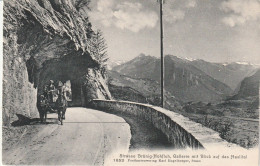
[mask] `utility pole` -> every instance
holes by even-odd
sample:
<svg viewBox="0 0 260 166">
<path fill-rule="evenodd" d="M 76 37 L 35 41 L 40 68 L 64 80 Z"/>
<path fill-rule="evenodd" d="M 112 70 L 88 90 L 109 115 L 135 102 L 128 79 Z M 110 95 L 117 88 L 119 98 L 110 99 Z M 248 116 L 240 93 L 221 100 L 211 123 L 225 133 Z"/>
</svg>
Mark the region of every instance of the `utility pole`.
<svg viewBox="0 0 260 166">
<path fill-rule="evenodd" d="M 165 0 L 159 0 L 160 2 L 160 43 L 161 59 L 161 106 L 163 109 L 164 105 L 164 63 L 163 48 L 163 1 Z"/>
</svg>

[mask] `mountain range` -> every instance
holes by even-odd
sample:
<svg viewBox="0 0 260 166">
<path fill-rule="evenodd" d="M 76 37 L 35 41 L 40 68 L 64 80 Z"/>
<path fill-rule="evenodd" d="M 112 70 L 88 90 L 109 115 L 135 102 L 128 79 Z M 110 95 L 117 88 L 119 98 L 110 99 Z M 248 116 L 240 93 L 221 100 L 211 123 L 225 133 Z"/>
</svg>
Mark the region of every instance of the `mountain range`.
<svg viewBox="0 0 260 166">
<path fill-rule="evenodd" d="M 232 90 L 236 90 L 239 85 L 240 82 L 246 77 L 250 75 L 255 72 L 256 68 L 256 66 L 249 64 L 245 63 L 241 63 L 235 62 L 223 64 L 221 63 L 213 63 L 207 62 L 203 60 L 195 60 L 190 62 L 194 66 L 204 72 L 208 75 L 225 84 L 229 86 Z"/>
<path fill-rule="evenodd" d="M 202 60 L 189 60 L 170 55 L 166 55 L 165 58 L 165 90 L 181 102 L 197 101 L 212 102 L 219 101 L 238 92 L 240 83 L 243 79 L 256 71 L 256 67 L 252 65 L 248 64 L 231 63 L 229 64 L 213 63 Z M 149 83 L 154 82 L 151 87 L 159 91 L 160 87 L 160 59 L 148 55 L 140 54 L 139 56 L 127 62 L 113 67 L 110 73 L 112 78 L 118 82 L 121 82 L 121 86 L 129 86 L 129 82 L 123 81 L 127 77 L 137 80 L 150 80 Z M 119 75 L 124 76 L 124 79 L 120 78 Z M 136 84 L 131 88 L 135 89 Z M 159 94 L 160 92 L 155 93 Z"/>
</svg>

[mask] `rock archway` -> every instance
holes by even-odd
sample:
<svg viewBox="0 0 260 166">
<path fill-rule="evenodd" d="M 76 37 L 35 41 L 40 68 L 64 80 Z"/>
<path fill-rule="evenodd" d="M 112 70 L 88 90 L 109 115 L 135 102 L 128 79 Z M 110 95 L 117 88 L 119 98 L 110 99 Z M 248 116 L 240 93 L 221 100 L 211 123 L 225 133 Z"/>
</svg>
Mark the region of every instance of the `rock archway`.
<svg viewBox="0 0 260 166">
<path fill-rule="evenodd" d="M 105 78 L 97 69 L 98 64 L 94 61 L 87 55 L 80 55 L 76 56 L 72 55 L 68 55 L 60 59 L 56 59 L 50 60 L 44 64 L 43 68 L 40 69 L 37 74 L 37 80 L 38 94 L 41 94 L 43 91 L 44 85 L 48 84 L 50 80 L 66 82 L 66 81 L 70 80 L 71 84 L 72 96 L 72 101 L 68 103 L 71 106 L 85 106 L 94 98 L 99 98 L 110 99 L 111 97 L 108 89 L 103 88 L 106 87 Z"/>
</svg>

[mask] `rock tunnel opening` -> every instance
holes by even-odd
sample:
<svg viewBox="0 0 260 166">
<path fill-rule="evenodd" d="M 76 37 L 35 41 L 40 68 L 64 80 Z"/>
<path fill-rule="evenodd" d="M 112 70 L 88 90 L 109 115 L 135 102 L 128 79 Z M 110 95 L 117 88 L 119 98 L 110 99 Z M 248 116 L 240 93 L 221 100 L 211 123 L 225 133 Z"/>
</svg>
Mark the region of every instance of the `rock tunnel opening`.
<svg viewBox="0 0 260 166">
<path fill-rule="evenodd" d="M 71 101 L 68 102 L 69 106 L 75 106 L 80 107 L 78 106 L 88 107 L 89 102 L 93 99 L 111 99 L 111 95 L 106 85 L 106 77 L 98 70 L 98 66 L 96 62 L 88 55 L 67 55 L 62 58 L 58 59 L 52 59 L 45 62 L 42 67 L 38 70 L 37 75 L 37 79 L 34 80 L 37 82 L 38 91 L 38 96 L 44 92 L 44 86 L 48 84 L 50 80 L 61 81 L 63 84 L 68 81 L 70 82 L 71 96 Z"/>
<path fill-rule="evenodd" d="M 50 80 L 54 81 L 55 88 L 56 87 L 58 86 L 58 82 L 61 81 L 66 87 L 68 91 L 69 92 L 67 92 L 70 97 L 68 102 L 69 106 L 85 106 L 85 96 L 83 90 L 82 86 L 84 85 L 84 75 L 88 72 L 89 68 L 93 68 L 95 64 L 93 62 L 88 56 L 84 55 L 79 55 L 81 56 L 67 56 L 63 58 L 59 59 L 53 59 L 46 62 L 43 66 L 38 72 L 37 86 L 38 88 L 38 96 L 44 93 L 44 87 L 49 84 Z"/>
</svg>

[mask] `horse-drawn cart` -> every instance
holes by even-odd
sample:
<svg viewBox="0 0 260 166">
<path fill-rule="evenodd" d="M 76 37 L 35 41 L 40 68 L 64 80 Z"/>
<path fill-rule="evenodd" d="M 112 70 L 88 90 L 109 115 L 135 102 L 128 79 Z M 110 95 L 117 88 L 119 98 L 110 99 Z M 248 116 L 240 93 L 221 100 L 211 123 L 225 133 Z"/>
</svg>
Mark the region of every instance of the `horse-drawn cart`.
<svg viewBox="0 0 260 166">
<path fill-rule="evenodd" d="M 58 90 L 57 89 L 50 91 L 48 94 L 49 107 L 50 107 L 49 111 L 52 112 L 53 112 L 57 113 L 56 104 L 56 102 L 58 98 Z"/>
<path fill-rule="evenodd" d="M 67 102 L 66 98 L 65 93 L 62 89 L 60 91 L 56 89 L 51 92 L 52 94 L 51 100 L 49 105 L 51 109 L 52 110 L 57 113 L 58 113 L 58 119 L 61 123 L 62 126 L 63 124 L 63 119 L 65 119 L 65 113 L 68 105 Z"/>
<path fill-rule="evenodd" d="M 65 119 L 65 114 L 67 106 L 67 101 L 64 92 L 58 92 L 60 91 L 56 89 L 49 92 L 46 98 L 44 95 L 40 95 L 39 103 L 37 106 L 40 114 L 40 118 L 41 122 L 45 121 L 46 123 L 47 116 L 47 112 L 53 113 L 57 113 L 58 115 L 58 119 L 61 123 L 62 126 L 63 124 L 63 119 Z"/>
</svg>

